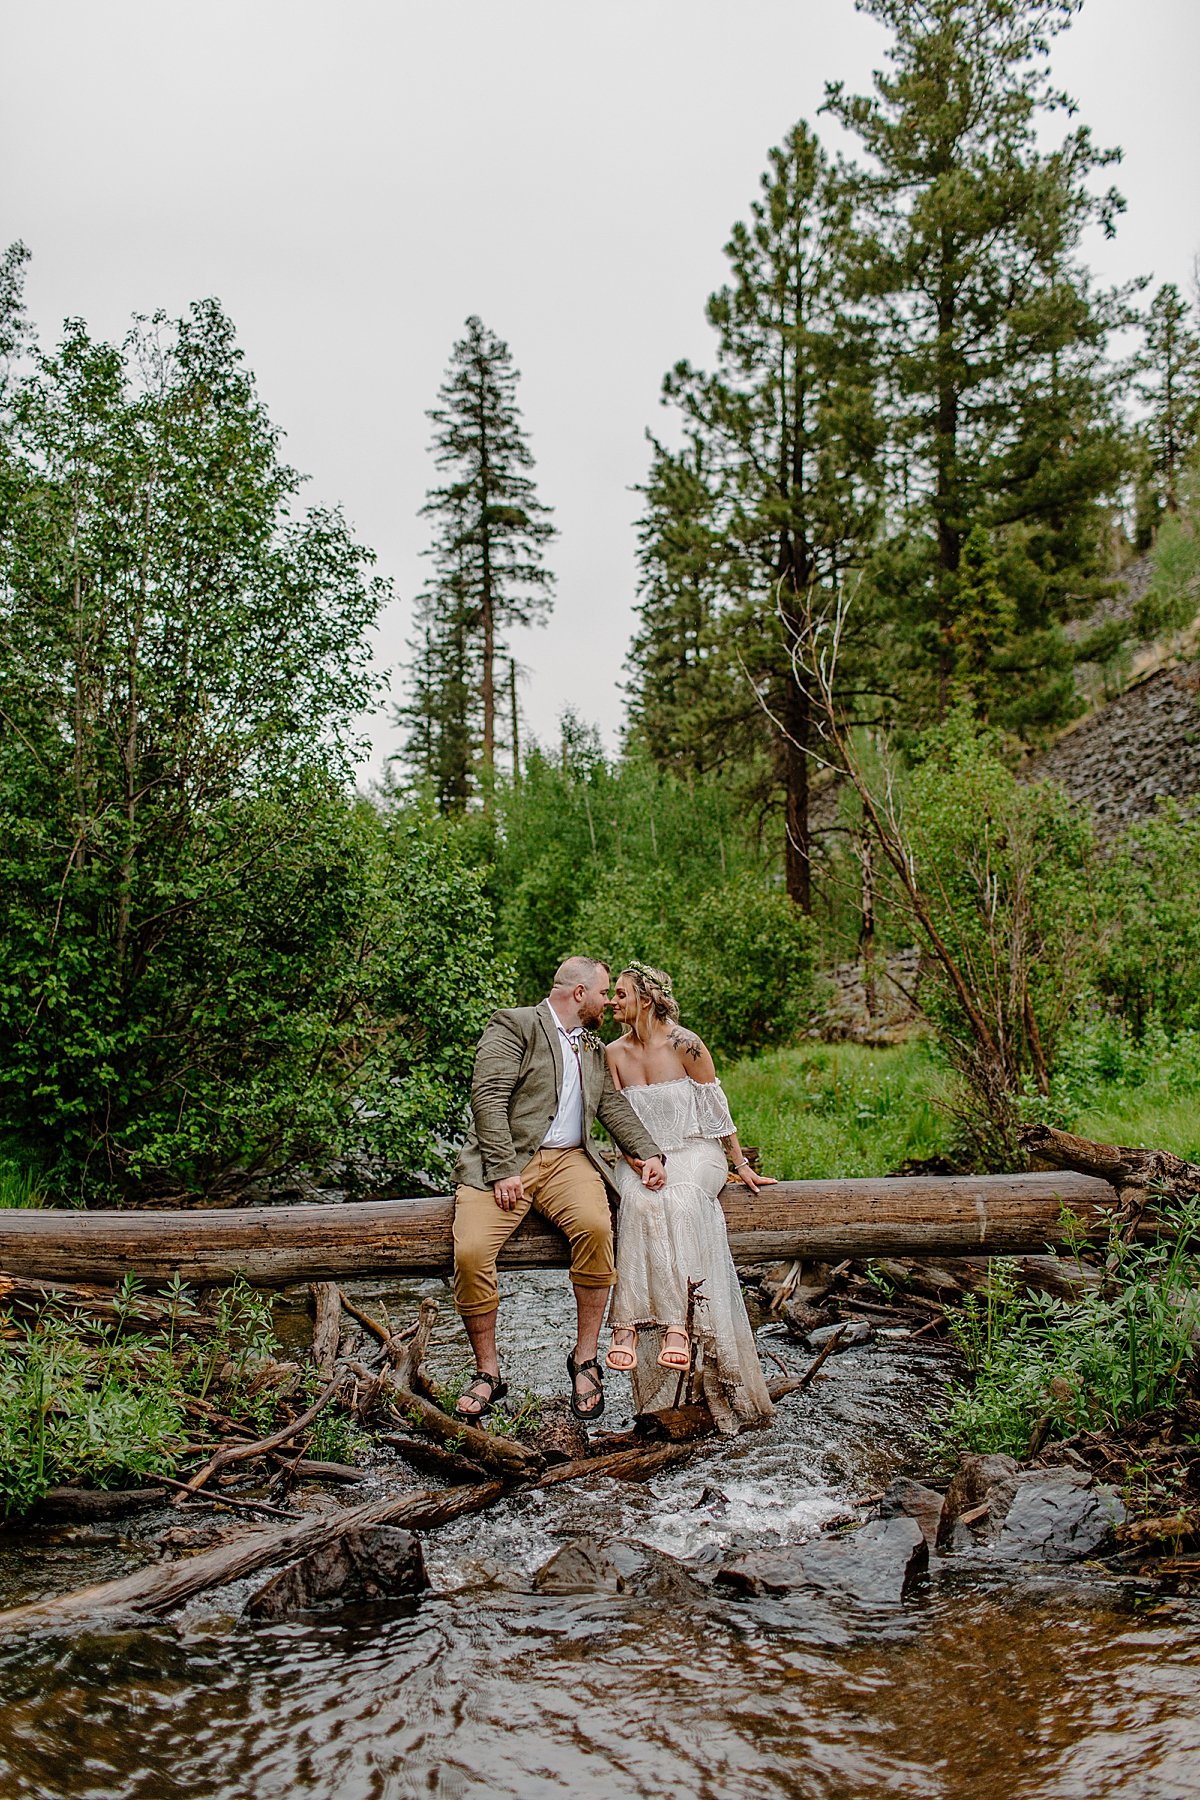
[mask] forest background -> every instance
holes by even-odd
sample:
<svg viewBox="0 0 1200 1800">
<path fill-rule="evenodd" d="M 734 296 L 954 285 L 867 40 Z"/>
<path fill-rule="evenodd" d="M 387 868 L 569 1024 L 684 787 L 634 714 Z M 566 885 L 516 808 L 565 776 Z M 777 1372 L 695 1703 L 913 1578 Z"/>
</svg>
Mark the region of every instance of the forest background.
<svg viewBox="0 0 1200 1800">
<path fill-rule="evenodd" d="M 782 1173 L 882 1172 L 915 1155 L 1013 1167 L 1022 1119 L 1087 1120 L 1105 1088 L 1135 1089 L 1186 1135 L 1200 1008 L 1200 827 L 1172 810 L 1111 841 L 1054 789 L 1021 779 L 1026 758 L 1121 680 L 1141 642 L 1187 648 L 1197 606 L 1200 398 L 1196 295 L 1171 284 L 1102 289 L 1083 254 L 1089 228 L 1116 229 L 1115 151 L 1096 145 L 1052 83 L 1052 44 L 1078 7 L 1063 0 L 866 0 L 892 46 L 873 93 L 828 89 L 827 109 L 859 146 L 853 161 L 829 155 L 814 119 L 784 133 L 727 245 L 727 280 L 708 302 L 712 354 L 665 376 L 670 415 L 641 494 L 638 627 L 628 660 L 628 736 L 618 757 L 571 711 L 552 745 L 524 742 L 513 630 L 553 618 L 550 537 L 508 347 L 480 319 L 467 320 L 433 413 L 428 565 L 387 782 L 368 798 L 355 792 L 353 721 L 373 699 L 365 636 L 387 592 L 337 509 L 306 509 L 220 306 L 138 320 L 120 345 L 97 340 L 76 320 L 52 350 L 34 344 L 22 311 L 23 247 L 4 262 L 0 557 L 0 859 L 0 1115 L 9 1193 L 86 1201 L 211 1196 L 300 1169 L 373 1188 L 445 1181 L 477 1031 L 495 1003 L 536 998 L 567 949 L 668 966 L 689 1017 L 728 1067 L 744 1130 Z M 927 1035 L 899 1052 L 795 1048 L 822 1027 L 821 970 L 861 959 L 869 1027 L 901 950 L 919 950 L 913 1001 Z M 1136 608 L 1108 605 L 1137 558 L 1152 559 Z"/>
</svg>

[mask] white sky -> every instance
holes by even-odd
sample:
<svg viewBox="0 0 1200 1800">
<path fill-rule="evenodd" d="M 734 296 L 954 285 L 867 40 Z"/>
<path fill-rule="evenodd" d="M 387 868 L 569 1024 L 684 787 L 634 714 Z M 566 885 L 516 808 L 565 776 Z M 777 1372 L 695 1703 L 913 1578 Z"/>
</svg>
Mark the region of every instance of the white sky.
<svg viewBox="0 0 1200 1800">
<path fill-rule="evenodd" d="M 678 357 L 708 358 L 704 298 L 723 278 L 722 248 L 733 220 L 745 215 L 768 149 L 802 115 L 838 144 L 832 122 L 816 120 L 827 77 L 865 92 L 886 39 L 842 0 L 327 0 L 2 0 L 6 88 L 0 122 L 0 238 L 32 247 L 29 306 L 44 342 L 73 314 L 101 334 L 121 336 L 133 312 L 182 311 L 191 299 L 214 293 L 230 312 L 266 402 L 315 501 L 341 503 L 397 592 L 379 632 L 378 661 L 399 673 L 428 529 L 416 514 L 432 477 L 426 416 L 465 318 L 474 311 L 512 347 L 541 496 L 555 508 L 558 599 L 549 627 L 518 636 L 528 727 L 546 739 L 569 702 L 616 744 L 634 591 L 634 486 L 646 469 L 645 427 L 662 428 L 660 377 Z M 1116 243 L 1095 245 L 1094 265 L 1107 281 L 1142 273 L 1188 285 L 1200 240 L 1200 0 L 1092 0 L 1056 49 L 1054 71 L 1100 142 L 1125 148 L 1116 179 L 1130 201 Z M 383 716 L 372 723 L 375 766 L 396 744 Z"/>
</svg>

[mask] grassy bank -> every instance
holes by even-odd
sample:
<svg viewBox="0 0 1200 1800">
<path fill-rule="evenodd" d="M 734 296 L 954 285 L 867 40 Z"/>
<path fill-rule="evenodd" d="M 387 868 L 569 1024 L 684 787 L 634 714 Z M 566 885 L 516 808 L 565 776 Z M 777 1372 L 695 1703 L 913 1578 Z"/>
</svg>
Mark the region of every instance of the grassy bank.
<svg viewBox="0 0 1200 1800">
<path fill-rule="evenodd" d="M 725 1071 L 724 1081 L 742 1141 L 760 1148 L 765 1171 L 790 1179 L 886 1175 L 904 1163 L 949 1153 L 954 1126 L 942 1103 L 947 1079 L 929 1040 L 917 1039 L 899 1046 L 872 1050 L 856 1044 L 808 1044 L 741 1061 Z M 1162 1148 L 1200 1162 L 1200 1034 L 1188 1032 L 1171 1041 L 1151 1033 L 1137 1046 L 1108 1026 L 1079 1044 L 1056 1081 L 1052 1107 L 1054 1122 L 1095 1140 Z"/>
<path fill-rule="evenodd" d="M 728 1070 L 724 1082 L 742 1143 L 759 1147 L 763 1170 L 785 1179 L 886 1175 L 907 1161 L 945 1154 L 951 1135 L 951 1122 L 937 1104 L 944 1080 L 927 1043 L 916 1041 L 888 1049 L 869 1049 L 857 1044 L 808 1044 L 742 1061 Z"/>
</svg>

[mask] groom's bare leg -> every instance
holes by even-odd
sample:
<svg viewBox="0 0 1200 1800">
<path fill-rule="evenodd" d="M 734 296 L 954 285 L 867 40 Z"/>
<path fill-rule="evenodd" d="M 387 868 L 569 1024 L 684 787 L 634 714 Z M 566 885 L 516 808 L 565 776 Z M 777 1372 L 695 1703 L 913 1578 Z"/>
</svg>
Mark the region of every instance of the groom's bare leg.
<svg viewBox="0 0 1200 1800">
<path fill-rule="evenodd" d="M 595 1359 L 597 1355 L 599 1333 L 612 1291 L 606 1287 L 588 1287 L 574 1286 L 577 1311 L 577 1337 L 575 1351 L 576 1365 Z"/>
<path fill-rule="evenodd" d="M 498 1308 L 487 1313 L 465 1316 L 462 1320 L 472 1347 L 476 1369 L 495 1376 L 499 1374 L 497 1343 L 497 1328 Z"/>
</svg>

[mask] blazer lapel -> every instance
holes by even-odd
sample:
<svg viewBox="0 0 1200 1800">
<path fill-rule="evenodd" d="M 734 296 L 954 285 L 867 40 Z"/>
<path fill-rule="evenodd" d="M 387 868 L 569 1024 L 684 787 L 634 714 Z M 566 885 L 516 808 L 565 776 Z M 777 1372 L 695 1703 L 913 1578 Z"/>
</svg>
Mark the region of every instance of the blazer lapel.
<svg viewBox="0 0 1200 1800">
<path fill-rule="evenodd" d="M 545 1003 L 540 1003 L 536 1009 L 537 1020 L 551 1053 L 555 1074 L 555 1090 L 556 1102 L 561 1095 L 563 1079 L 563 1066 L 561 1040 L 555 1021 L 550 1017 L 549 1010 Z"/>
</svg>

